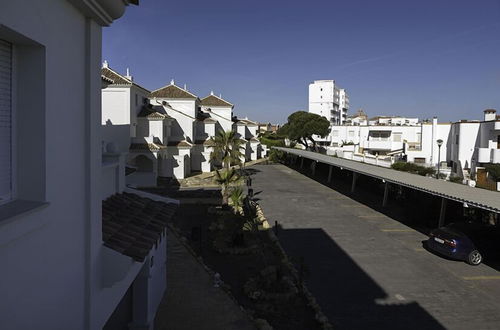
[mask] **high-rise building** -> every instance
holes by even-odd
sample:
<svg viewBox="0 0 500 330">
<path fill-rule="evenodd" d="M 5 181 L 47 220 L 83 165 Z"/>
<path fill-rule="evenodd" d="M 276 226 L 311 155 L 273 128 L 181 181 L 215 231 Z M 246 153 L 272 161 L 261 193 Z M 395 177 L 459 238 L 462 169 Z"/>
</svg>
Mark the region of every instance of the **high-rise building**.
<svg viewBox="0 0 500 330">
<path fill-rule="evenodd" d="M 316 80 L 309 84 L 309 112 L 318 114 L 327 118 L 332 125 L 343 125 L 347 117 L 347 112 L 349 108 L 349 97 L 345 89 L 339 87 L 334 80 Z"/>
</svg>

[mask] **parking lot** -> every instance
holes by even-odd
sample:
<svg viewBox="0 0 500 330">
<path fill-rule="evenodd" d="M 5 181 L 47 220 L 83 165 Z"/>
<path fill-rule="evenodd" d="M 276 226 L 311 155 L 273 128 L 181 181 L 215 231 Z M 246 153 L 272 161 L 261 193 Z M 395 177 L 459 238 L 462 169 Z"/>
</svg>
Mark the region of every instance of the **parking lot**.
<svg viewBox="0 0 500 330">
<path fill-rule="evenodd" d="M 253 182 L 254 190 L 270 223 L 279 222 L 279 238 L 290 257 L 299 265 L 303 265 L 307 285 L 316 297 L 326 314 L 337 329 L 365 329 L 369 328 L 390 329 L 498 329 L 500 324 L 500 272 L 490 265 L 470 266 L 462 262 L 444 259 L 423 249 L 422 242 L 428 236 L 416 225 L 408 225 L 405 221 L 404 211 L 394 202 L 383 212 L 340 189 L 335 189 L 283 165 L 264 165 L 253 167 L 257 170 Z M 419 210 L 418 206 L 410 211 L 415 219 L 420 211 L 423 217 L 428 215 L 425 209 Z M 342 183 L 334 177 L 332 186 Z"/>
</svg>

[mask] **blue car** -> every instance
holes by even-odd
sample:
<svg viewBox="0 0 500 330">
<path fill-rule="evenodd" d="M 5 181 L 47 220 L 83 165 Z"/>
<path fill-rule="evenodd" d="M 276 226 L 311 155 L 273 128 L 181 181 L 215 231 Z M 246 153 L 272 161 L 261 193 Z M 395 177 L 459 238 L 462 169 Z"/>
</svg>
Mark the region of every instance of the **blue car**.
<svg viewBox="0 0 500 330">
<path fill-rule="evenodd" d="M 429 238 L 426 242 L 426 247 L 430 250 L 453 259 L 462 260 L 474 266 L 481 264 L 485 258 L 490 259 L 497 258 L 500 250 L 500 231 L 497 226 L 486 225 L 470 222 L 464 222 L 460 223 L 452 223 L 444 227 L 432 230 Z"/>
</svg>

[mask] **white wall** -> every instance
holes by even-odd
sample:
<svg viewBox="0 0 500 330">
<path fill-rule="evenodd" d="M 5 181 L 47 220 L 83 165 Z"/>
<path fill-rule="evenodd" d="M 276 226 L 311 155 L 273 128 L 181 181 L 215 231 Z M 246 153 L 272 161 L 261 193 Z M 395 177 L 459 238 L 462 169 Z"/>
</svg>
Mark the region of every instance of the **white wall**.
<svg viewBox="0 0 500 330">
<path fill-rule="evenodd" d="M 16 1 L 1 1 L 0 24 L 42 45 L 45 53 L 45 100 L 36 98 L 32 100 L 34 106 L 16 111 L 45 111 L 45 121 L 36 121 L 34 125 L 45 125 L 45 174 L 45 199 L 49 204 L 45 207 L 9 220 L 0 222 L 0 259 L 2 263 L 0 287 L 0 324 L 3 329 L 84 329 L 87 321 L 85 311 L 88 306 L 86 281 L 88 273 L 86 257 L 89 229 L 93 226 L 94 216 L 86 194 L 93 185 L 89 180 L 89 164 L 94 175 L 100 164 L 95 162 L 100 152 L 100 141 L 93 142 L 89 150 L 86 125 L 100 109 L 100 87 L 99 64 L 94 68 L 85 65 L 87 56 L 92 56 L 90 48 L 101 51 L 100 28 L 90 21 L 86 21 L 81 13 L 66 1 L 47 1 L 20 0 Z M 18 95 L 23 97 L 32 96 L 29 90 L 18 90 Z M 84 92 L 89 89 L 97 98 L 90 98 Z M 85 78 L 90 72 L 95 80 L 91 81 Z M 91 45 L 86 46 L 86 34 Z M 100 112 L 96 125 L 100 127 Z M 100 201 L 100 194 L 95 194 L 96 198 Z M 74 78 L 68 83 L 68 77 Z M 4 31 L 0 26 L 0 34 Z"/>
</svg>

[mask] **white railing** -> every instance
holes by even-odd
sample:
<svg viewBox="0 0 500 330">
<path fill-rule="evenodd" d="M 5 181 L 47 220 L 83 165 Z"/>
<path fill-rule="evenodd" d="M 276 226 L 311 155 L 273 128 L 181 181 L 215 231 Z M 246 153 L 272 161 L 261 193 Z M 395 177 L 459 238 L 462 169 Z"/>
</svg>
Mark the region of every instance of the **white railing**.
<svg viewBox="0 0 500 330">
<path fill-rule="evenodd" d="M 390 168 L 394 161 L 394 157 L 384 156 L 375 156 L 371 155 L 359 154 L 351 152 L 344 152 L 340 150 L 336 153 L 338 157 L 343 158 L 374 165 L 379 166 Z"/>
<path fill-rule="evenodd" d="M 478 154 L 478 162 L 483 163 L 489 163 L 491 158 L 491 153 L 490 148 L 477 148 Z"/>
</svg>

